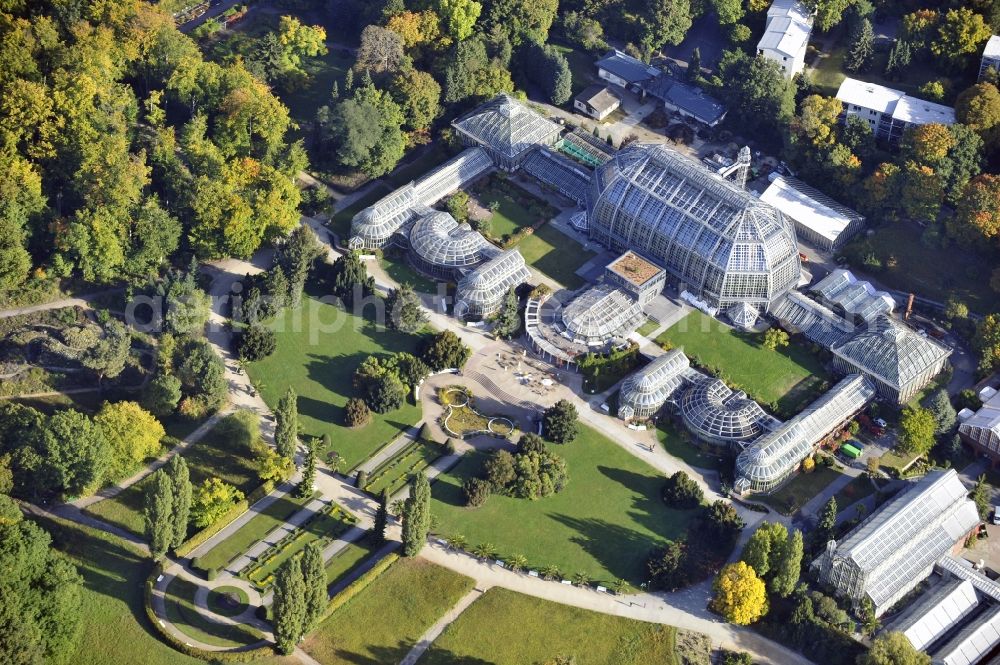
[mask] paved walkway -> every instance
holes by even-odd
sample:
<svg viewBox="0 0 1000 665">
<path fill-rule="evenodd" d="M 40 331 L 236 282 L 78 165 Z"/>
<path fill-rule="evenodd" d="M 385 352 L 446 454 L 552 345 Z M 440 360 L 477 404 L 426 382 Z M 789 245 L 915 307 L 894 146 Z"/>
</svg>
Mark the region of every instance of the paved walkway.
<svg viewBox="0 0 1000 665">
<path fill-rule="evenodd" d="M 489 588 L 476 587 L 464 596 L 447 612 L 425 632 L 398 665 L 415 665 L 419 659 L 443 631 Z"/>
<path fill-rule="evenodd" d="M 414 425 L 405 430 L 393 441 L 381 449 L 374 455 L 357 467 L 357 471 L 363 471 L 369 474 L 376 469 L 383 463 L 407 446 L 417 440 L 420 430 L 420 425 Z"/>
<path fill-rule="evenodd" d="M 77 307 L 90 308 L 92 301 L 100 297 L 114 293 L 123 291 L 123 288 L 111 288 L 74 297 L 66 298 L 34 305 L 12 308 L 0 311 L 0 319 L 9 318 L 26 314 L 65 308 L 70 307 Z"/>
</svg>

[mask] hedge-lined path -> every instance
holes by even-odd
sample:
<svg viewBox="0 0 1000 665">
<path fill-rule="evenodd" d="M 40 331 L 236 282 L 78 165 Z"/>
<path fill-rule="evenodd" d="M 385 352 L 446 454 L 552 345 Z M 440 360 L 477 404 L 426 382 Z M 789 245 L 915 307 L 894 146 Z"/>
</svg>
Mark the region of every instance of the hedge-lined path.
<svg viewBox="0 0 1000 665">
<path fill-rule="evenodd" d="M 408 428 L 398 435 L 398 437 L 389 444 L 383 447 L 372 456 L 357 467 L 354 471 L 363 471 L 369 474 L 377 468 L 384 462 L 392 457 L 401 450 L 413 442 L 417 440 L 420 430 L 420 425 L 413 425 Z"/>
</svg>

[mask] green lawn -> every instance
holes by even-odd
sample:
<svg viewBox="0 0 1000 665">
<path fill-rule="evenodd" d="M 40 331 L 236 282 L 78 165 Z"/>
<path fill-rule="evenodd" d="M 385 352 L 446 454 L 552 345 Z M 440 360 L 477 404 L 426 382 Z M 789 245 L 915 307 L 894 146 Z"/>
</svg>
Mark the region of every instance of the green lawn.
<svg viewBox="0 0 1000 665">
<path fill-rule="evenodd" d="M 135 663 L 140 656 L 143 665 L 199 665 L 205 662 L 177 652 L 159 640 L 156 631 L 148 622 L 143 605 L 144 584 L 151 570 L 151 561 L 123 544 L 120 540 L 102 532 L 65 521 L 40 520 L 41 525 L 52 533 L 55 547 L 69 556 L 84 578 L 80 634 L 74 649 L 65 661 L 74 665 L 108 665 L 114 663 Z M 291 658 L 269 658 L 253 662 L 262 665 L 291 665 L 297 661 Z"/>
<path fill-rule="evenodd" d="M 693 467 L 710 470 L 722 470 L 726 467 L 732 465 L 732 460 L 713 455 L 698 448 L 693 441 L 693 437 L 687 430 L 669 423 L 663 423 L 657 429 L 657 436 L 660 443 L 668 453 Z"/>
<path fill-rule="evenodd" d="M 359 364 L 370 355 L 388 354 L 399 351 L 417 352 L 421 336 L 392 331 L 369 320 L 350 314 L 331 304 L 321 303 L 312 297 L 305 297 L 299 307 L 285 310 L 273 327 L 277 330 L 277 348 L 271 357 L 248 365 L 248 372 L 267 403 L 274 408 L 290 386 L 298 396 L 299 423 L 302 433 L 311 436 L 331 435 L 334 450 L 342 456 L 348 470 L 403 431 L 421 420 L 420 407 L 407 401 L 402 408 L 385 414 L 373 414 L 372 422 L 359 430 L 343 427 L 345 402 L 353 396 L 352 375 Z"/>
<path fill-rule="evenodd" d="M 920 97 L 919 88 L 926 82 L 945 77 L 932 68 L 915 65 L 907 68 L 901 80 L 887 80 L 883 75 L 888 59 L 888 52 L 876 51 L 871 68 L 866 72 L 850 73 L 853 78 L 900 90 L 908 94 Z M 828 96 L 835 96 L 840 85 L 847 75 L 844 71 L 844 62 L 848 46 L 837 46 L 828 52 L 820 54 L 813 66 L 809 70 L 811 80 L 821 93 Z M 962 86 L 957 89 L 961 90 L 967 86 Z"/>
<path fill-rule="evenodd" d="M 761 497 L 762 501 L 783 514 L 790 515 L 796 512 L 810 500 L 822 491 L 842 474 L 833 468 L 817 465 L 812 473 L 799 473 L 776 492 L 766 497 Z"/>
<path fill-rule="evenodd" d="M 400 559 L 362 591 L 324 621 L 301 645 L 304 650 L 324 665 L 333 665 L 398 663 L 425 631 L 473 587 L 473 580 L 420 559 Z"/>
<path fill-rule="evenodd" d="M 498 588 L 492 588 L 462 613 L 433 644 L 421 661 L 421 665 L 521 665 L 529 663 L 573 662 L 577 665 L 673 665 L 678 662 L 675 648 L 676 628 L 576 608 Z M 703 651 L 701 660 L 684 662 L 708 662 L 709 652 Z"/>
<path fill-rule="evenodd" d="M 645 323 L 640 326 L 637 330 L 637 334 L 644 336 L 648 336 L 659 328 L 661 324 L 657 321 L 653 319 L 647 319 Z"/>
<path fill-rule="evenodd" d="M 743 390 L 763 406 L 774 411 L 780 416 L 788 417 L 798 412 L 821 393 L 825 382 L 830 378 L 819 361 L 807 348 L 795 344 L 773 351 L 762 346 L 763 334 L 741 332 L 729 327 L 695 309 L 683 319 L 657 337 L 657 343 L 669 342 L 674 348 L 682 348 L 685 354 L 703 368 L 724 381 L 730 388 Z"/>
<path fill-rule="evenodd" d="M 198 442 L 186 449 L 182 454 L 188 465 L 192 484 L 198 485 L 208 478 L 218 477 L 247 494 L 260 484 L 252 453 L 249 447 L 250 442 L 247 430 L 235 416 L 228 416 L 222 420 Z M 116 525 L 138 535 L 144 532 L 142 509 L 147 478 L 132 485 L 114 497 L 97 502 L 84 511 L 106 522 Z"/>
<path fill-rule="evenodd" d="M 345 575 L 375 551 L 378 547 L 370 533 L 358 541 L 349 543 L 328 561 L 325 568 L 328 584 L 332 584 L 338 581 Z"/>
<path fill-rule="evenodd" d="M 391 257 L 383 256 L 380 261 L 380 265 L 391 278 L 400 284 L 407 284 L 419 293 L 427 293 L 436 294 L 438 290 L 438 283 L 415 270 L 403 256 L 395 255 Z"/>
<path fill-rule="evenodd" d="M 585 249 L 578 242 L 547 223 L 531 234 L 524 237 L 517 245 L 527 264 L 570 289 L 577 289 L 586 283 L 583 278 L 575 274 L 580 267 L 596 255 L 596 253 Z"/>
<path fill-rule="evenodd" d="M 189 637 L 201 642 L 219 647 L 234 648 L 258 642 L 262 637 L 259 631 L 248 626 L 221 624 L 211 621 L 200 614 L 195 604 L 194 598 L 197 588 L 196 584 L 177 576 L 168 586 L 165 591 L 165 604 L 167 617 L 176 628 Z"/>
<path fill-rule="evenodd" d="M 387 489 L 390 496 L 403 487 L 408 481 L 410 476 L 427 468 L 432 462 L 446 452 L 442 444 L 417 440 L 406 446 L 395 455 L 386 460 L 372 471 L 368 476 L 368 481 L 364 489 L 374 495 L 380 495 L 383 489 Z"/>
<path fill-rule="evenodd" d="M 308 503 L 314 497 L 298 498 L 289 493 L 277 499 L 243 525 L 241 528 L 199 558 L 198 565 L 201 570 L 220 569 L 235 557 L 263 538 Z"/>
<path fill-rule="evenodd" d="M 494 200 L 500 205 L 490 218 L 490 233 L 495 238 L 502 238 L 515 233 L 524 227 L 529 226 L 538 221 L 523 205 L 505 193 L 493 191 L 487 194 L 482 195 L 481 202 L 487 204 Z"/>
<path fill-rule="evenodd" d="M 391 190 L 380 183 L 376 183 L 367 193 L 361 196 L 350 205 L 334 213 L 327 225 L 331 231 L 339 237 L 341 242 L 346 245 L 350 233 L 351 221 L 355 214 L 384 197 Z"/>
<path fill-rule="evenodd" d="M 681 536 L 695 512 L 670 509 L 659 499 L 664 477 L 596 431 L 584 426 L 572 444 L 553 446 L 554 451 L 566 459 L 569 478 L 567 486 L 558 494 L 535 501 L 492 495 L 483 506 L 475 509 L 466 508 L 461 485 L 466 477 L 481 475 L 485 454 L 473 453 L 434 483 L 432 513 L 439 521 L 438 533 L 448 536 L 463 535 L 471 546 L 491 542 L 503 557 L 521 553 L 535 569 L 555 564 L 566 576 L 581 573 L 606 584 L 620 577 L 636 585 L 645 580 L 645 563 L 650 550 L 664 541 Z"/>
<path fill-rule="evenodd" d="M 846 508 L 853 503 L 869 496 L 875 492 L 875 488 L 873 484 L 866 474 L 862 474 L 855 478 L 849 483 L 834 495 L 839 510 Z"/>
</svg>

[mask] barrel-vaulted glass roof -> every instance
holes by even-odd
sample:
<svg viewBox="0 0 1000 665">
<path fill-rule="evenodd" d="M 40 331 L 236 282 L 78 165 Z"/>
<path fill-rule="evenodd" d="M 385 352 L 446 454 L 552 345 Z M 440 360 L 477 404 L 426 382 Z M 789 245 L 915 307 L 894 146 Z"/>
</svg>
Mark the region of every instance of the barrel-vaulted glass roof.
<svg viewBox="0 0 1000 665">
<path fill-rule="evenodd" d="M 797 284 L 801 272 L 793 224 L 776 209 L 764 203 L 739 186 L 663 145 L 642 144 L 629 146 L 595 170 L 588 198 L 589 234 L 612 250 L 634 249 L 657 261 L 684 283 L 686 288 L 716 307 L 726 308 L 737 302 L 748 302 L 762 309 Z"/>
<path fill-rule="evenodd" d="M 593 345 L 603 344 L 616 337 L 624 337 L 630 334 L 644 321 L 645 317 L 639 304 L 631 297 L 623 291 L 607 284 L 599 284 L 590 288 L 567 305 L 562 314 L 562 320 L 567 332 L 571 338 L 584 344 Z"/>
<path fill-rule="evenodd" d="M 459 224 L 448 212 L 434 211 L 416 221 L 410 230 L 409 239 L 411 250 L 423 262 L 429 265 L 452 269 L 466 268 L 477 265 L 502 252 L 467 224 Z"/>
<path fill-rule="evenodd" d="M 734 392 L 720 380 L 716 378 L 707 378 L 689 388 L 683 395 L 680 402 L 681 415 L 687 427 L 703 438 L 710 441 L 730 441 L 734 442 L 750 440 L 760 435 L 763 430 L 763 425 L 770 420 L 770 416 L 754 401 L 748 398 L 742 391 Z"/>
<path fill-rule="evenodd" d="M 876 396 L 875 389 L 866 378 L 858 374 L 853 374 L 846 377 L 800 413 L 777 428 L 759 439 L 739 454 L 736 461 L 737 490 L 758 492 L 769 491 L 790 475 L 813 450 L 816 445 L 842 423 Z"/>
<path fill-rule="evenodd" d="M 848 315 L 857 316 L 866 321 L 870 321 L 883 314 L 889 314 L 895 309 L 896 303 L 889 293 L 875 289 L 870 282 L 859 280 L 848 270 L 836 269 L 811 288 L 819 297 L 844 311 Z"/>
<path fill-rule="evenodd" d="M 885 383 L 899 389 L 907 386 L 950 354 L 950 350 L 936 342 L 921 336 L 903 324 L 886 316 L 879 316 L 862 332 L 832 347 L 833 354 L 861 370 L 877 377 Z"/>
<path fill-rule="evenodd" d="M 632 416 L 638 418 L 646 418 L 656 413 L 677 390 L 686 383 L 684 373 L 689 366 L 689 360 L 680 349 L 671 349 L 625 379 L 620 390 L 619 401 L 620 405 L 630 406 L 633 410 Z"/>
<path fill-rule="evenodd" d="M 508 250 L 473 269 L 457 283 L 455 314 L 471 313 L 476 316 L 482 316 L 495 312 L 509 290 L 529 280 L 530 273 L 519 250 L 515 249 Z"/>
</svg>

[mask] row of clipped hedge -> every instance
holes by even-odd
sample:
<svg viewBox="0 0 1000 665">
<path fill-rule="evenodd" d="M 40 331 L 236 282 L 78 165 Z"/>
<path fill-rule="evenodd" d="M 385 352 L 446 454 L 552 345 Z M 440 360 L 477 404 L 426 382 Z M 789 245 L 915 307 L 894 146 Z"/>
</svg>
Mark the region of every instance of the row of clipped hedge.
<svg viewBox="0 0 1000 665">
<path fill-rule="evenodd" d="M 160 636 L 162 640 L 174 649 L 188 656 L 211 662 L 246 662 L 275 656 L 276 652 L 270 644 L 249 650 L 231 651 L 209 651 L 190 646 L 170 633 L 155 614 L 152 603 L 152 593 L 156 578 L 162 573 L 162 564 L 156 563 L 144 585 L 144 608 L 148 619 L 150 623 Z"/>
<path fill-rule="evenodd" d="M 248 510 L 255 503 L 270 494 L 275 489 L 275 482 L 269 480 L 250 492 L 244 499 L 236 503 L 233 507 L 214 522 L 196 533 L 174 550 L 176 557 L 185 557 L 196 548 L 204 543 L 230 524 Z"/>
</svg>

